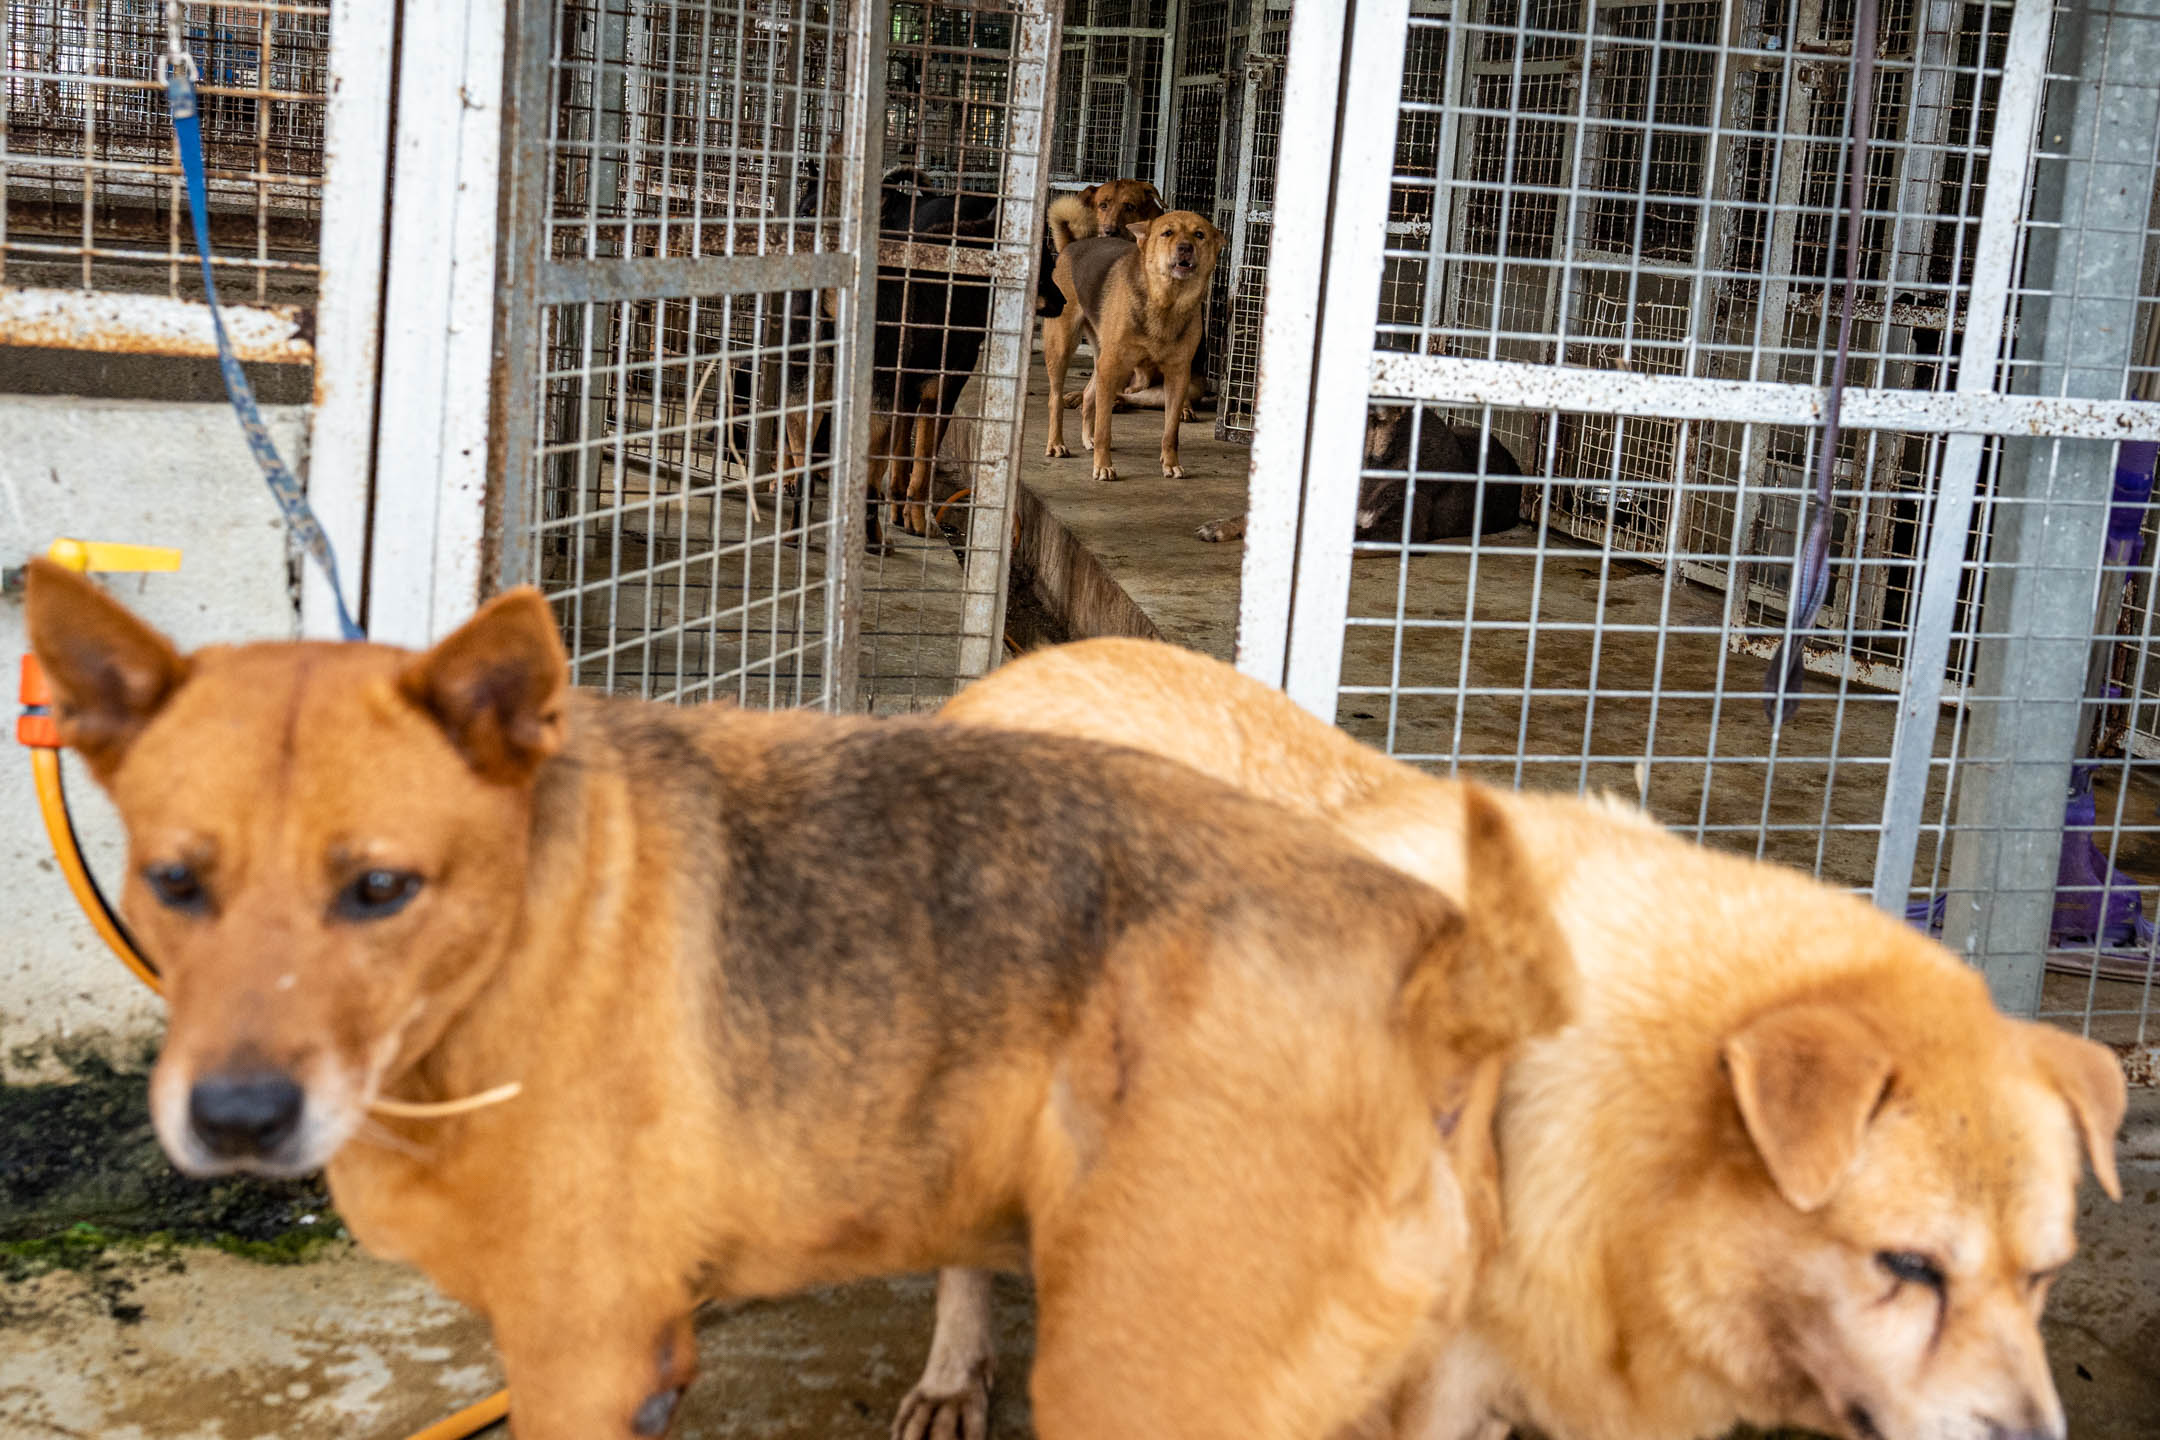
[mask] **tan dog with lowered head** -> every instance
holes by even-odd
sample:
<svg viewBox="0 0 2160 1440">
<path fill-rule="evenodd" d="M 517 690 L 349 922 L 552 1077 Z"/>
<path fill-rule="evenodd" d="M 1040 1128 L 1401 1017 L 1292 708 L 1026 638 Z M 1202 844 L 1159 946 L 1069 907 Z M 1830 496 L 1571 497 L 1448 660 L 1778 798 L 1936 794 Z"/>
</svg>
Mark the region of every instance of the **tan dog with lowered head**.
<svg viewBox="0 0 2160 1440">
<path fill-rule="evenodd" d="M 1179 428 L 1192 382 L 1193 360 L 1205 330 L 1205 300 L 1224 237 L 1212 223 L 1192 211 L 1173 211 L 1132 230 L 1134 240 L 1108 234 L 1073 243 L 1059 254 L 1054 277 L 1067 301 L 1063 314 L 1043 321 L 1043 346 L 1049 386 L 1047 458 L 1070 456 L 1064 441 L 1064 386 L 1068 365 L 1083 334 L 1094 344 L 1095 372 L 1087 387 L 1095 402 L 1080 415 L 1084 439 L 1094 453 L 1094 479 L 1117 479 L 1110 455 L 1112 416 L 1117 398 L 1140 365 L 1150 365 L 1161 377 L 1164 411 L 1161 463 L 1165 477 L 1183 478 L 1178 449 Z"/>
<path fill-rule="evenodd" d="M 180 654 L 89 581 L 41 560 L 29 568 L 28 627 L 65 737 L 112 796 L 130 834 L 124 911 L 167 983 L 169 1026 L 150 1092 L 159 1139 L 190 1174 L 327 1172 L 338 1209 L 370 1250 L 408 1260 L 487 1318 L 502 1356 L 518 1440 L 626 1440 L 664 1435 L 695 1365 L 695 1305 L 937 1265 L 1029 1265 L 1041 1307 L 1033 1415 L 1044 1440 L 1111 1435 L 1307 1440 L 1351 1423 L 1428 1364 L 1471 1273 L 1489 1164 L 1452 1142 L 1483 1131 L 1499 1064 L 1519 1039 L 1561 1021 L 1573 975 L 1495 810 L 1479 808 L 1471 868 L 1498 903 L 1467 911 L 1320 826 L 1157 758 L 1092 742 L 949 725 L 656 704 L 572 690 L 550 606 L 532 589 L 508 593 L 424 654 L 371 644 L 264 644 Z M 509 1084 L 514 1098 L 443 1118 L 370 1116 L 378 1098 L 447 1103 Z"/>
<path fill-rule="evenodd" d="M 2108 1194 L 2119 1194 L 2112 1148 L 2126 1101 L 2120 1066 L 2101 1045 L 1996 1012 L 1979 976 L 1911 927 L 1795 872 L 1683 843 L 1636 812 L 1564 798 L 1509 795 L 1499 802 L 1578 961 L 1584 988 L 1575 1023 L 1528 1046 L 1508 1070 L 1498 1125 L 1506 1236 L 1478 1282 L 1468 1326 L 1394 1419 L 1397 1435 L 1427 1440 L 1504 1437 L 1510 1422 L 1529 1423 L 1555 1440 L 1698 1440 L 1736 1425 L 1803 1426 L 1858 1440 L 2062 1440 L 2063 1421 L 2037 1324 L 2051 1281 L 2072 1258 L 2081 1148 Z M 947 705 L 949 717 L 1136 745 L 1337 824 L 1372 852 L 1460 897 L 1476 887 L 1462 848 L 1475 788 L 1431 777 L 1362 746 L 1273 691 L 1208 658 L 1152 641 L 1097 640 L 1033 654 L 977 682 Z M 940 1308 L 939 1336 L 966 1337 L 967 1321 Z M 961 1373 L 968 1357 L 948 1352 L 931 1367 Z M 939 1296 L 967 1299 L 962 1277 L 949 1277 Z"/>
</svg>

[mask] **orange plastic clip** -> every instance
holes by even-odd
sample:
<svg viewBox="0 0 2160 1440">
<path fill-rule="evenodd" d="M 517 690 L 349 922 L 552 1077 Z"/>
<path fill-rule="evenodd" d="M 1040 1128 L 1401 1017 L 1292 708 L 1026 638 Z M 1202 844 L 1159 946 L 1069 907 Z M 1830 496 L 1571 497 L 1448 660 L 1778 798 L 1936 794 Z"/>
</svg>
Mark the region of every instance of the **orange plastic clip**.
<svg viewBox="0 0 2160 1440">
<path fill-rule="evenodd" d="M 51 693 L 35 656 L 26 652 L 21 658 L 19 700 L 25 709 L 16 722 L 16 740 L 22 745 L 35 748 L 52 749 L 63 748 L 56 718 L 51 712 Z"/>
</svg>

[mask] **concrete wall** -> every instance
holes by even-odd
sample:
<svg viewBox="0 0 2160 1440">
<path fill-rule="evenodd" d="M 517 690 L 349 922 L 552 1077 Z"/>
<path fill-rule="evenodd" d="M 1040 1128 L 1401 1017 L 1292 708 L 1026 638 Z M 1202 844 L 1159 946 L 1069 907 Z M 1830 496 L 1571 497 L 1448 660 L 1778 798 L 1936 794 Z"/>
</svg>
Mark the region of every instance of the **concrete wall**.
<svg viewBox="0 0 2160 1440">
<path fill-rule="evenodd" d="M 179 574 L 107 577 L 109 588 L 187 649 L 212 640 L 290 637 L 297 630 L 297 611 L 282 521 L 229 409 L 223 405 L 0 395 L 0 567 L 15 567 L 59 536 L 177 546 L 185 552 Z M 0 1082 L 61 1077 L 69 1060 L 88 1055 L 123 1063 L 139 1060 L 154 1042 L 161 1023 L 161 1007 L 91 932 L 54 865 L 36 806 L 25 753 L 13 743 L 11 722 L 0 745 Z M 69 757 L 70 797 L 94 872 L 113 890 L 124 860 L 120 831 L 103 797 Z M 0 660 L 11 717 L 24 630 L 20 595 L 0 596 Z M 264 407 L 280 452 L 297 470 L 305 463 L 306 413 L 301 407 Z"/>
</svg>

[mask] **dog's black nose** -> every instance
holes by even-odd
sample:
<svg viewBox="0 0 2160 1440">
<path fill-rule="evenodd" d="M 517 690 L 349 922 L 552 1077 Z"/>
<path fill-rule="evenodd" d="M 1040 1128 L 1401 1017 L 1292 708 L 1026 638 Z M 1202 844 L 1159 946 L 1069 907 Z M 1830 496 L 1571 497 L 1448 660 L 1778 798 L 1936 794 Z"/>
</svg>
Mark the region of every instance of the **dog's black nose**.
<svg viewBox="0 0 2160 1440">
<path fill-rule="evenodd" d="M 258 1072 L 219 1076 L 199 1080 L 190 1091 L 189 1109 L 191 1126 L 207 1150 L 222 1158 L 260 1157 L 271 1153 L 297 1129 L 304 1106 L 304 1091 L 288 1077 L 278 1072 Z"/>
</svg>

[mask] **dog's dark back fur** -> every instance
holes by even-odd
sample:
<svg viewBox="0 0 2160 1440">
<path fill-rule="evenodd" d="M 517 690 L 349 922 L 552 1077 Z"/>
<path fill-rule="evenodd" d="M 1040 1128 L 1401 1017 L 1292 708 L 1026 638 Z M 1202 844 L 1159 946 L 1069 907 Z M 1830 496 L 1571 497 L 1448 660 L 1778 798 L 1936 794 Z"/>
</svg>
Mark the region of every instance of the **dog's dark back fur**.
<svg viewBox="0 0 2160 1440">
<path fill-rule="evenodd" d="M 1066 256 L 1082 312 L 1091 326 L 1098 320 L 1100 299 L 1106 277 L 1119 262 L 1137 252 L 1137 244 L 1127 237 L 1103 235 L 1077 240 L 1067 247 Z"/>
<path fill-rule="evenodd" d="M 715 725 L 713 715 L 579 693 L 574 703 L 571 745 L 553 766 L 621 766 L 646 823 L 667 833 L 651 862 L 676 867 L 713 917 L 716 1046 L 738 1104 L 761 1110 L 784 1105 L 792 1123 L 843 1123 L 829 1107 L 876 1109 L 904 1096 L 924 1134 L 934 1131 L 942 1084 L 978 1057 L 1010 1054 L 1016 1024 L 1053 1036 L 1064 1032 L 1120 936 L 1206 900 L 1212 929 L 1241 913 L 1255 936 L 1300 936 L 1290 949 L 1325 955 L 1332 948 L 1313 933 L 1321 913 L 1289 891 L 1254 885 L 1229 856 L 1321 855 L 1329 873 L 1301 875 L 1359 913 L 1396 913 L 1413 931 L 1446 911 L 1391 871 L 1339 846 L 1312 847 L 1305 822 L 1157 757 L 1089 741 L 917 719 L 782 729 L 748 713 Z M 830 1059 L 835 1051 L 855 1056 L 876 1085 L 833 1087 Z M 542 833 L 535 843 L 563 854 L 576 838 Z"/>
<path fill-rule="evenodd" d="M 1368 470 L 1414 472 L 1415 487 L 1402 475 L 1367 476 L 1359 490 L 1357 539 L 1383 542 L 1405 540 L 1405 492 L 1411 493 L 1407 540 L 1414 544 L 1510 529 L 1520 522 L 1521 483 L 1508 483 L 1497 477 L 1519 477 L 1523 473 L 1513 454 L 1495 437 L 1486 437 L 1482 480 L 1477 455 L 1479 428 L 1451 425 L 1435 412 L 1406 407 L 1375 407 L 1367 426 L 1365 466 Z M 1417 433 L 1417 463 L 1410 463 L 1413 428 Z M 1483 492 L 1482 524 L 1478 513 L 1480 488 Z"/>
</svg>

